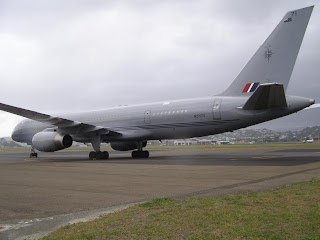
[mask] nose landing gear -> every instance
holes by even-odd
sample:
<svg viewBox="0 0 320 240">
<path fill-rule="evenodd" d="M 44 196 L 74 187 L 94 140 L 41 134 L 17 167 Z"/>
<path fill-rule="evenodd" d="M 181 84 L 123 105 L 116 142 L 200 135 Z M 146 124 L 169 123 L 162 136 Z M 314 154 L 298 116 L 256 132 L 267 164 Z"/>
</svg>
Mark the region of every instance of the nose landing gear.
<svg viewBox="0 0 320 240">
<path fill-rule="evenodd" d="M 38 156 L 38 155 L 35 151 L 34 145 L 33 147 L 32 145 L 30 156 L 30 158 L 37 158 Z"/>
</svg>

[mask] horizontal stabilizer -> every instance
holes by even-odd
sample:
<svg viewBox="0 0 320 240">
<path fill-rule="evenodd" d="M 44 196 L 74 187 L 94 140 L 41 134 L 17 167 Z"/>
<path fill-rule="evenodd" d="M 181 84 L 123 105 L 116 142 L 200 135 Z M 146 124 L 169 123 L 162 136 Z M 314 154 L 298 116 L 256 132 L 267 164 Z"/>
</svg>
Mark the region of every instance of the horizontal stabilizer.
<svg viewBox="0 0 320 240">
<path fill-rule="evenodd" d="M 248 100 L 243 107 L 244 110 L 258 110 L 274 108 L 283 107 L 287 107 L 287 103 L 284 90 L 283 84 L 275 83 L 268 83 L 264 84 L 261 84 L 253 94 Z"/>
<path fill-rule="evenodd" d="M 320 108 L 320 104 L 318 103 L 316 104 L 314 104 L 302 110 L 314 109 L 315 108 Z"/>
</svg>

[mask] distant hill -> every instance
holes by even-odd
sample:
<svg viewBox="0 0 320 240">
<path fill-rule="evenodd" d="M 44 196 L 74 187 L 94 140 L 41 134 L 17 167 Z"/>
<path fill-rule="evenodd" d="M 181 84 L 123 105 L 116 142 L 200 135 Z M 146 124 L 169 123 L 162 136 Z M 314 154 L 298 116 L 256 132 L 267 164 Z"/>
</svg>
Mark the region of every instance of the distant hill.
<svg viewBox="0 0 320 240">
<path fill-rule="evenodd" d="M 4 138 L 0 138 L 0 147 L 22 147 L 21 145 L 15 142 L 9 137 L 2 137 Z"/>
<path fill-rule="evenodd" d="M 320 126 L 320 108 L 315 108 L 313 109 L 303 110 L 297 113 L 295 113 L 285 117 L 277 119 L 250 127 L 247 129 L 262 129 L 264 128 L 277 131 L 293 131 L 300 130 L 307 127 Z"/>
<path fill-rule="evenodd" d="M 260 142 L 281 142 L 298 141 L 302 141 L 308 139 L 320 140 L 320 126 L 315 126 L 313 127 L 308 127 L 301 130 L 291 131 L 276 131 L 268 129 L 241 129 L 233 132 L 229 132 L 216 135 L 213 135 L 212 138 L 216 140 L 242 141 L 245 142 L 255 141 Z"/>
</svg>

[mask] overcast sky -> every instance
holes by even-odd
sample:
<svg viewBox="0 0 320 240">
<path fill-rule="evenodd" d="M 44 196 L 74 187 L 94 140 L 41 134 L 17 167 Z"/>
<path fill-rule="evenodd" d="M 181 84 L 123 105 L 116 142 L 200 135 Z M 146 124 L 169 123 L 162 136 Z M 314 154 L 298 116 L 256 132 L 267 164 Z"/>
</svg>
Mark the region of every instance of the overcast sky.
<svg viewBox="0 0 320 240">
<path fill-rule="evenodd" d="M 54 0 L 50 1 L 36 0 L 25 1 L 7 0 L 0 0 L 0 102 L 45 113 L 60 113 L 108 108 L 113 106 L 192 97 L 208 96 L 220 93 L 230 84 L 258 48 L 279 22 L 287 11 L 316 4 L 316 0 L 278 0 L 266 1 L 258 0 L 222 1 L 196 0 L 192 1 L 146 0 L 108 1 Z M 318 71 L 320 64 L 320 7 L 315 6 L 288 89 L 287 93 L 313 98 L 320 103 L 320 79 Z M 22 118 L 0 111 L 0 136 L 9 136 L 15 126 Z"/>
</svg>

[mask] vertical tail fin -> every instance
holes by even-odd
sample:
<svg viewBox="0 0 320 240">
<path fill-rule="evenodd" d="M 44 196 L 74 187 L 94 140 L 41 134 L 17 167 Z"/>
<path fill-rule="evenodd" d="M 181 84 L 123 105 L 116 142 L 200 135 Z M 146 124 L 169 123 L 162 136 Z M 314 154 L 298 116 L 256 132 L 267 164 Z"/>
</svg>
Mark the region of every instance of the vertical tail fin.
<svg viewBox="0 0 320 240">
<path fill-rule="evenodd" d="M 283 84 L 285 91 L 288 85 L 295 63 L 313 8 L 313 6 L 308 7 L 296 10 L 290 11 L 282 18 L 280 22 L 274 30 L 261 46 L 232 83 L 221 95 L 232 96 L 237 96 L 246 94 L 251 95 L 255 90 L 259 84 L 266 83 L 278 83 Z"/>
</svg>

